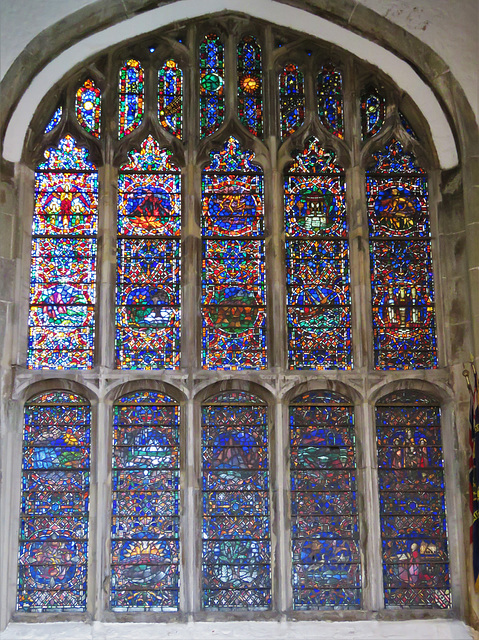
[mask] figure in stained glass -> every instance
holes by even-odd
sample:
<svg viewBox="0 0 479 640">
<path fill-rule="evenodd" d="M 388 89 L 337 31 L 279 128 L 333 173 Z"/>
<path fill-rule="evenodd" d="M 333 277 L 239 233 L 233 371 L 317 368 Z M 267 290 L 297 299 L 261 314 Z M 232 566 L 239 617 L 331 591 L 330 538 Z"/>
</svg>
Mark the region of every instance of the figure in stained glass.
<svg viewBox="0 0 479 640">
<path fill-rule="evenodd" d="M 58 148 L 45 150 L 46 161 L 38 166 L 35 176 L 35 207 L 32 225 L 31 281 L 30 298 L 28 366 L 34 369 L 54 369 L 91 368 L 93 364 L 94 319 L 96 267 L 96 247 L 98 190 L 96 167 L 88 161 L 86 149 L 78 148 L 70 135 L 61 140 Z"/>
<path fill-rule="evenodd" d="M 161 149 L 156 141 L 150 136 L 141 144 L 141 150 L 130 152 L 130 162 L 122 166 L 119 181 L 117 313 L 117 367 L 122 368 L 152 369 L 165 368 L 178 368 L 180 356 L 180 270 L 181 178 L 180 171 L 171 161 L 171 152 Z"/>
<path fill-rule="evenodd" d="M 114 408 L 114 424 L 112 474 L 113 497 L 112 502 L 111 558 L 112 566 L 110 605 L 113 611 L 176 611 L 179 605 L 179 408 L 174 399 L 164 394 L 156 392 L 140 391 L 123 396 Z"/>
<path fill-rule="evenodd" d="M 287 286 L 289 367 L 294 368 L 352 368 L 349 285 L 349 265 L 345 203 L 345 191 L 343 170 L 337 163 L 333 152 L 323 150 L 316 138 L 311 138 L 303 152 L 297 154 L 287 173 L 285 180 L 286 277 Z"/>
<path fill-rule="evenodd" d="M 244 392 L 233 391 L 215 396 L 203 405 L 203 552 L 202 556 L 203 576 L 203 608 L 217 610 L 250 609 L 269 609 L 271 601 L 268 464 L 267 409 L 262 400 Z"/>
<path fill-rule="evenodd" d="M 353 410 L 346 398 L 335 393 L 316 391 L 295 398 L 290 405 L 292 520 L 291 524 L 293 573 L 292 579 L 294 608 L 299 610 L 324 609 L 356 609 L 360 607 L 361 597 L 360 560 L 355 481 L 355 443 Z"/>
<path fill-rule="evenodd" d="M 90 422 L 90 408 L 83 398 L 67 392 L 47 392 L 33 398 L 26 404 L 25 411 L 18 586 L 17 610 L 33 612 L 86 611 L 89 488 Z"/>
<path fill-rule="evenodd" d="M 431 368 L 437 366 L 434 293 L 428 208 L 428 196 L 427 179 L 413 156 L 405 152 L 398 141 L 392 140 L 385 148 L 374 155 L 374 163 L 368 172 L 367 183 L 370 235 L 375 361 L 376 368 L 394 369 Z"/>
<path fill-rule="evenodd" d="M 379 401 L 376 410 L 379 485 L 383 562 L 385 608 L 433 608 L 446 609 L 451 607 L 445 513 L 444 487 L 440 419 L 440 408 L 427 396 L 414 391 L 403 391 L 390 394 Z"/>
<path fill-rule="evenodd" d="M 263 177 L 258 167 L 252 163 L 253 156 L 252 152 L 242 152 L 238 141 L 230 136 L 221 152 L 211 152 L 211 164 L 203 171 L 203 213 L 202 218 L 203 246 L 203 364 L 205 368 L 233 369 L 266 367 L 264 247 L 263 234 Z"/>
</svg>

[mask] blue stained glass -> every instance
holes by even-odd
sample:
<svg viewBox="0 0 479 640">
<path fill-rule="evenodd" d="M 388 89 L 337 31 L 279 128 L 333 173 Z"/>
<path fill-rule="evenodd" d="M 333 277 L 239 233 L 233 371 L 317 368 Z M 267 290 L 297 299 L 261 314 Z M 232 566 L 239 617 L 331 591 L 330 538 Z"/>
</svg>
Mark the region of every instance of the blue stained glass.
<svg viewBox="0 0 479 640">
<path fill-rule="evenodd" d="M 356 502 L 353 409 L 345 398 L 336 393 L 316 391 L 295 398 L 290 406 L 291 450 L 291 475 L 292 493 L 291 516 L 293 575 L 292 574 L 294 609 L 358 609 L 361 605 L 361 585 L 357 506 Z"/>
<path fill-rule="evenodd" d="M 446 609 L 452 606 L 450 592 L 442 453 L 440 430 L 440 410 L 428 396 L 414 391 L 402 391 L 390 394 L 379 401 L 376 410 L 379 485 L 382 543 L 385 608 L 419 608 Z"/>
<path fill-rule="evenodd" d="M 348 369 L 352 367 L 349 273 L 349 257 L 347 239 L 347 223 L 345 207 L 345 182 L 342 168 L 338 165 L 333 152 L 323 150 L 316 138 L 311 138 L 302 153 L 298 153 L 287 173 L 285 181 L 286 278 L 287 284 L 288 338 L 289 368 L 335 369 Z"/>
<path fill-rule="evenodd" d="M 178 368 L 180 360 L 180 282 L 181 260 L 179 235 L 181 230 L 181 173 L 171 160 L 171 152 L 161 149 L 156 141 L 150 136 L 142 143 L 140 151 L 130 152 L 130 162 L 122 166 L 119 180 L 117 312 L 117 364 L 119 368 L 145 369 Z"/>
<path fill-rule="evenodd" d="M 202 221 L 203 243 L 203 281 L 202 292 L 203 314 L 203 343 L 202 356 L 204 369 L 221 369 L 262 368 L 266 366 L 266 300 L 264 268 L 263 211 L 263 177 L 259 167 L 253 164 L 254 153 L 248 151 L 242 152 L 238 140 L 230 136 L 221 152 L 211 152 L 211 164 L 203 171 L 202 190 L 203 210 Z"/>
<path fill-rule="evenodd" d="M 21 513 L 17 610 L 34 612 L 86 611 L 88 515 L 89 501 L 90 410 L 84 399 L 67 392 L 49 392 L 32 398 L 25 407 Z"/>
<path fill-rule="evenodd" d="M 242 392 L 230 392 L 210 398 L 203 408 L 203 548 L 203 608 L 218 610 L 247 609 L 269 609 L 271 601 L 271 587 L 268 470 L 267 408 L 260 399 Z"/>
<path fill-rule="evenodd" d="M 113 489 L 112 504 L 111 590 L 110 605 L 113 611 L 177 611 L 179 604 L 179 432 L 180 409 L 172 398 L 159 392 L 139 391 L 124 396 L 119 400 L 114 409 L 112 480 Z"/>
<path fill-rule="evenodd" d="M 412 369 L 433 368 L 437 366 L 437 348 L 434 295 L 434 287 L 428 207 L 428 183 L 423 171 L 412 154 L 405 153 L 400 143 L 393 139 L 384 148 L 373 156 L 373 163 L 367 175 L 367 188 L 370 234 L 371 270 L 375 363 L 376 369 Z"/>
<path fill-rule="evenodd" d="M 60 123 L 63 111 L 63 107 L 59 106 L 55 111 L 52 116 L 50 120 L 45 128 L 44 133 L 48 133 L 50 132 Z"/>
</svg>

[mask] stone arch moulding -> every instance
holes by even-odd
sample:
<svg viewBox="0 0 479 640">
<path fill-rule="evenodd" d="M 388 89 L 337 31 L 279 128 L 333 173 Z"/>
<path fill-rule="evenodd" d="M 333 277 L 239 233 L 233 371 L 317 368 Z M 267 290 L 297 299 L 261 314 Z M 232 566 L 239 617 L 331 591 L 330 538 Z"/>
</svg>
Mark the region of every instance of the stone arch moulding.
<svg viewBox="0 0 479 640">
<path fill-rule="evenodd" d="M 458 164 L 458 155 L 453 133 L 440 103 L 430 87 L 409 64 L 386 48 L 364 37 L 307 10 L 291 6 L 275 0 L 206 0 L 200 4 L 192 0 L 178 0 L 125 19 L 96 33 L 85 33 L 84 37 L 68 48 L 52 55 L 44 61 L 45 65 L 34 74 L 28 87 L 21 87 L 19 93 L 25 88 L 21 98 L 13 96 L 12 105 L 18 100 L 8 123 L 4 139 L 4 156 L 8 161 L 17 162 L 21 159 L 24 138 L 35 109 L 49 89 L 70 69 L 88 57 L 98 53 L 110 46 L 150 31 L 177 21 L 224 11 L 238 11 L 280 26 L 286 26 L 337 45 L 376 66 L 391 77 L 399 87 L 404 88 L 428 121 L 442 169 L 450 169 Z M 114 14 L 110 19 L 110 23 L 116 19 Z"/>
</svg>

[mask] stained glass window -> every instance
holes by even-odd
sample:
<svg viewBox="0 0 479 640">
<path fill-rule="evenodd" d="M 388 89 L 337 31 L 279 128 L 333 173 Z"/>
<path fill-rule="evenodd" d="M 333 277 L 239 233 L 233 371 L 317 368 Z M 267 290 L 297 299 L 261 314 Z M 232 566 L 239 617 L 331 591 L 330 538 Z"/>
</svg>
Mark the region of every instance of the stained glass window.
<svg viewBox="0 0 479 640">
<path fill-rule="evenodd" d="M 30 298 L 28 367 L 34 369 L 50 369 L 91 368 L 93 361 L 97 215 L 98 189 L 96 167 L 87 160 L 87 151 L 76 146 L 75 140 L 69 135 L 61 140 L 58 148 L 49 148 L 44 153 L 46 161 L 38 166 L 35 176 L 35 204 L 32 229 L 31 279 Z"/>
<path fill-rule="evenodd" d="M 305 105 L 304 82 L 304 76 L 296 64 L 288 64 L 284 68 L 279 77 L 280 120 L 281 135 L 284 139 L 298 129 L 304 123 Z"/>
<path fill-rule="evenodd" d="M 304 151 L 297 154 L 287 173 L 285 180 L 285 213 L 289 364 L 290 368 L 348 369 L 352 366 L 348 240 L 345 204 L 345 185 L 344 172 L 337 162 L 334 152 L 322 149 L 317 138 L 310 138 Z"/>
<path fill-rule="evenodd" d="M 335 392 L 308 392 L 295 398 L 290 406 L 291 450 L 291 488 L 292 492 L 291 527 L 293 566 L 293 600 L 295 609 L 356 609 L 360 607 L 361 593 L 360 557 L 356 493 L 356 473 L 354 419 L 353 409 L 349 401 Z"/>
<path fill-rule="evenodd" d="M 413 391 L 399 391 L 382 398 L 378 403 L 376 410 L 383 569 L 385 608 L 449 608 L 451 604 L 447 542 L 443 467 L 440 424 L 441 416 L 440 409 L 433 400 L 423 394 Z"/>
<path fill-rule="evenodd" d="M 398 141 L 392 140 L 384 149 L 373 156 L 374 162 L 367 175 L 367 188 L 370 234 L 375 365 L 376 369 L 413 369 L 432 368 L 437 366 L 434 292 L 428 207 L 428 187 L 425 171 L 419 167 L 412 154 L 406 153 Z"/>
<path fill-rule="evenodd" d="M 120 168 L 118 196 L 118 251 L 117 304 L 117 367 L 127 369 L 179 368 L 180 360 L 180 292 L 181 175 L 179 169 L 171 160 L 171 152 L 160 148 L 157 142 L 150 136 L 142 144 L 140 150 L 129 152 L 130 160 Z"/>
<path fill-rule="evenodd" d="M 262 368 L 266 366 L 265 289 L 263 223 L 263 176 L 259 167 L 253 164 L 254 154 L 250 151 L 242 152 L 239 143 L 234 137 L 229 137 L 222 151 L 210 153 L 211 163 L 203 172 L 202 187 L 203 278 L 202 291 L 203 315 L 203 367 L 209 369 L 227 369 Z"/>
<path fill-rule="evenodd" d="M 87 132 L 96 137 L 100 137 L 101 97 L 100 89 L 96 87 L 94 82 L 89 78 L 78 90 L 76 94 L 76 98 L 75 107 L 77 119 L 79 123 Z"/>
<path fill-rule="evenodd" d="M 119 139 L 135 130 L 142 122 L 144 110 L 144 73 L 143 68 L 138 60 L 130 59 L 121 67 L 119 75 L 119 118 L 118 127 Z"/>
<path fill-rule="evenodd" d="M 31 399 L 25 406 L 25 422 L 23 442 L 23 459 L 20 530 L 18 593 L 17 610 L 36 612 L 82 611 L 86 610 L 87 586 L 87 566 L 90 446 L 90 407 L 84 399 L 68 392 L 55 391 L 43 393 Z"/>
<path fill-rule="evenodd" d="M 179 579 L 179 434 L 180 408 L 173 398 L 161 393 L 150 391 L 140 391 L 123 396 L 114 409 L 112 480 L 113 493 L 112 508 L 112 530 L 111 583 L 110 606 L 114 611 L 173 611 L 178 609 Z"/>
<path fill-rule="evenodd" d="M 271 601 L 269 505 L 267 406 L 258 398 L 243 392 L 234 391 L 220 394 L 210 399 L 203 407 L 202 447 L 203 451 L 203 507 L 204 511 L 203 528 L 203 608 L 208 609 L 223 610 L 240 609 L 268 609 Z"/>
<path fill-rule="evenodd" d="M 416 140 L 418 139 L 408 120 L 404 114 L 400 111 L 399 112 L 399 116 L 401 124 L 403 128 L 410 136 Z"/>
<path fill-rule="evenodd" d="M 241 121 L 253 134 L 261 136 L 263 128 L 262 78 L 261 48 L 253 36 L 247 36 L 242 39 L 238 45 L 237 55 L 238 93 L 238 114 Z"/>
<path fill-rule="evenodd" d="M 45 128 L 44 133 L 48 133 L 52 131 L 60 122 L 62 117 L 63 110 L 63 106 L 59 106 L 55 111 L 52 116 L 47 125 Z"/>
<path fill-rule="evenodd" d="M 342 77 L 340 70 L 330 63 L 323 66 L 318 75 L 318 111 L 321 122 L 329 131 L 340 138 L 344 138 L 343 110 Z"/>
<path fill-rule="evenodd" d="M 158 117 L 161 125 L 172 134 L 180 139 L 182 135 L 182 124 L 183 114 L 182 110 L 183 92 L 183 72 L 174 60 L 167 60 L 158 73 Z"/>
<path fill-rule="evenodd" d="M 362 137 L 366 138 L 374 136 L 382 127 L 384 123 L 386 111 L 386 104 L 385 99 L 375 87 L 368 86 L 361 94 L 361 117 Z"/>
<path fill-rule="evenodd" d="M 222 124 L 224 116 L 224 48 L 221 39 L 218 35 L 211 33 L 205 37 L 201 43 L 199 55 L 200 77 L 200 129 L 202 137 L 212 134 Z"/>
</svg>

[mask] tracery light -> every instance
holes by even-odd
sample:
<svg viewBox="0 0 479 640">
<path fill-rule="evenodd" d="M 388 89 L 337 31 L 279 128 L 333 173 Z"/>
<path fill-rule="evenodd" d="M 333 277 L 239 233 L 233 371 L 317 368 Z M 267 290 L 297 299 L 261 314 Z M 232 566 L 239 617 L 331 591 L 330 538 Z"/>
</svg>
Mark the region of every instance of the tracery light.
<svg viewBox="0 0 479 640">
<path fill-rule="evenodd" d="M 98 138 L 100 137 L 101 125 L 101 91 L 91 79 L 87 79 L 79 89 L 76 94 L 75 109 L 78 122 L 88 133 Z"/>
<path fill-rule="evenodd" d="M 377 134 L 384 124 L 386 112 L 386 102 L 384 97 L 375 86 L 367 86 L 361 94 L 361 104 L 360 102 L 361 117 L 362 137 L 366 139 Z"/>
<path fill-rule="evenodd" d="M 140 61 L 133 59 L 129 59 L 121 68 L 119 74 L 119 104 L 118 135 L 120 139 L 134 131 L 142 122 L 144 111 L 144 71 Z"/>
<path fill-rule="evenodd" d="M 87 559 L 88 549 L 90 462 L 90 406 L 81 396 L 62 391 L 42 393 L 30 399 L 25 407 L 19 564 L 17 609 L 32 612 L 84 611 L 86 607 L 87 589 Z"/>
<path fill-rule="evenodd" d="M 201 136 L 207 136 L 215 132 L 223 122 L 225 105 L 224 90 L 225 79 L 224 72 L 224 46 L 219 36 L 213 32 L 204 37 L 200 46 L 199 57 L 200 79 L 200 128 Z"/>
<path fill-rule="evenodd" d="M 261 137 L 263 129 L 262 72 L 261 47 L 253 36 L 246 36 L 239 43 L 237 49 L 238 100 L 238 114 L 241 121 L 252 133 Z"/>
<path fill-rule="evenodd" d="M 328 63 L 323 65 L 318 76 L 318 111 L 321 122 L 330 132 L 340 138 L 344 138 L 344 114 L 342 87 L 342 75 L 340 70 L 336 68 L 333 64 Z"/>
<path fill-rule="evenodd" d="M 158 73 L 158 117 L 161 125 L 176 137 L 181 138 L 182 134 L 183 120 L 183 73 L 181 69 L 174 60 L 168 59 L 164 64 Z"/>
<path fill-rule="evenodd" d="M 280 122 L 281 137 L 286 138 L 295 131 L 304 123 L 305 109 L 304 75 L 297 65 L 293 64 L 287 64 L 284 68 L 279 77 Z"/>
</svg>

